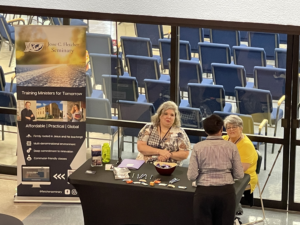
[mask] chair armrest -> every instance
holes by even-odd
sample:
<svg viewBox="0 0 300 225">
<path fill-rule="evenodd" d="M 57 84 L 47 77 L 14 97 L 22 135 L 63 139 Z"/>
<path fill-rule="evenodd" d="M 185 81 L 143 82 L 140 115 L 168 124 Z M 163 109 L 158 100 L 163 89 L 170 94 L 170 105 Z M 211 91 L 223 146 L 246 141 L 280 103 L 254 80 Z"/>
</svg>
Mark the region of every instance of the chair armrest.
<svg viewBox="0 0 300 225">
<path fill-rule="evenodd" d="M 279 107 L 285 99 L 285 95 L 283 95 L 279 100 L 277 104 L 278 104 Z"/>
<path fill-rule="evenodd" d="M 23 22 L 23 25 L 25 25 L 25 20 L 21 18 L 17 18 L 12 20 L 7 21 L 8 24 L 13 24 L 15 22 Z"/>
<path fill-rule="evenodd" d="M 265 128 L 265 135 L 267 135 L 267 129 L 268 121 L 269 120 L 265 119 L 260 123 L 259 128 L 259 135 L 261 134 L 261 130 L 262 130 L 264 126 Z"/>
<path fill-rule="evenodd" d="M 277 108 L 276 119 L 276 124 L 278 121 L 278 119 L 280 107 L 282 103 L 285 99 L 285 95 L 283 95 L 279 100 L 277 104 L 278 104 Z M 275 131 L 274 136 L 276 132 L 276 128 Z"/>
</svg>

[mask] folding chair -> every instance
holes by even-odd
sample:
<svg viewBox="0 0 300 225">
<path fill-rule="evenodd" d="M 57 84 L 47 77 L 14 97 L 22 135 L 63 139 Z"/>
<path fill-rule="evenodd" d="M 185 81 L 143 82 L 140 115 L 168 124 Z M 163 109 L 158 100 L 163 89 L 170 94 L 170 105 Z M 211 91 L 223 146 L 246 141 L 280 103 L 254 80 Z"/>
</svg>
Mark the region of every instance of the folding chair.
<svg viewBox="0 0 300 225">
<path fill-rule="evenodd" d="M 13 83 L 14 77 L 12 77 L 11 82 L 12 83 L 7 83 L 5 80 L 5 75 L 3 70 L 1 66 L 0 67 L 0 91 L 4 91 L 9 92 L 16 93 L 17 84 L 15 83 Z"/>
<path fill-rule="evenodd" d="M 189 42 L 191 46 L 191 52 L 194 53 L 198 53 L 198 43 L 200 42 L 204 42 L 204 33 L 203 28 L 196 28 L 184 27 L 180 27 L 180 40 L 184 40 Z"/>
<path fill-rule="evenodd" d="M 254 84 L 256 88 L 264 90 L 269 90 L 271 93 L 273 100 L 278 100 L 283 96 L 285 95 L 286 72 L 286 69 L 275 68 L 263 67 L 256 67 L 258 66 L 254 67 Z"/>
<path fill-rule="evenodd" d="M 238 31 L 225 30 L 221 30 L 211 29 L 210 31 L 211 41 L 212 43 L 227 44 L 230 46 L 231 50 L 231 55 L 232 53 L 232 47 L 235 46 L 240 46 L 240 32 Z"/>
<path fill-rule="evenodd" d="M 111 111 L 111 107 L 110 103 L 108 99 L 98 98 L 87 97 L 86 100 L 86 116 L 89 117 L 105 119 L 117 119 L 117 117 L 112 117 Z M 111 139 L 101 139 L 103 140 L 107 140 L 111 141 L 111 151 L 113 152 L 114 137 L 117 134 L 118 128 L 114 126 L 110 126 L 91 124 L 86 124 L 87 138 L 87 147 L 89 147 L 89 133 L 91 132 L 107 134 L 111 135 Z"/>
<path fill-rule="evenodd" d="M 202 70 L 199 62 L 188 60 L 184 60 L 180 59 L 179 62 L 179 85 L 181 93 L 181 97 L 183 100 L 183 92 L 187 92 L 188 90 L 188 83 L 196 83 L 209 84 L 213 84 L 213 80 L 211 79 L 203 78 L 202 74 Z M 168 71 L 171 73 L 171 70 Z"/>
<path fill-rule="evenodd" d="M 104 75 L 102 76 L 103 80 L 103 88 L 105 96 L 111 103 L 111 107 L 114 108 L 114 115 L 116 115 L 116 109 L 118 106 L 117 102 L 120 100 L 134 101 L 139 102 L 146 102 L 146 100 L 145 95 L 139 94 L 138 91 L 138 86 L 137 81 L 135 77 L 130 77 L 111 75 Z"/>
<path fill-rule="evenodd" d="M 275 58 L 274 52 L 275 48 L 279 48 L 279 34 L 272 33 L 254 32 L 249 32 L 249 47 L 255 47 L 262 48 L 265 50 L 266 54 L 266 59 L 269 60 L 274 60 Z"/>
<path fill-rule="evenodd" d="M 248 42 L 248 31 L 240 31 L 240 37 L 242 42 Z"/>
<path fill-rule="evenodd" d="M 11 55 L 9 64 L 9 68 L 11 66 L 13 55 L 14 57 L 15 49 L 15 30 L 13 26 L 11 25 L 15 22 L 22 22 L 24 26 L 25 24 L 25 23 L 24 19 L 18 18 L 20 19 L 15 19 L 7 22 L 3 15 L 0 14 L 0 51 L 4 42 L 8 44 L 11 51 Z M 12 51 L 11 49 L 12 47 Z"/>
<path fill-rule="evenodd" d="M 103 98 L 103 91 L 99 90 L 93 89 L 91 79 L 90 77 L 86 75 L 86 97 L 101 98 Z"/>
<path fill-rule="evenodd" d="M 229 64 L 212 63 L 211 65 L 212 69 L 212 75 L 214 83 L 214 84 L 219 85 L 223 85 L 223 86 L 225 90 L 225 95 L 228 96 L 235 96 L 235 92 L 234 89 L 236 86 L 247 87 L 252 88 L 254 84 L 252 83 L 254 82 L 247 82 L 246 77 L 246 72 L 244 66 L 239 65 Z"/>
<path fill-rule="evenodd" d="M 151 57 L 156 58 L 156 59 L 160 65 L 161 59 L 161 57 L 157 55 L 153 55 L 152 46 L 152 44 L 150 38 L 132 37 L 127 37 L 123 36 L 122 35 L 121 40 L 122 51 L 124 55 L 124 60 L 125 58 L 126 59 L 127 55 L 133 55 Z M 127 67 L 126 60 L 125 60 L 125 64 Z"/>
<path fill-rule="evenodd" d="M 204 37 L 205 38 L 209 39 L 210 41 L 210 29 L 208 28 L 201 28 L 203 29 Z"/>
<path fill-rule="evenodd" d="M 286 60 L 287 50 L 285 49 L 280 48 L 276 48 L 275 51 L 275 67 L 280 68 L 286 69 Z"/>
<path fill-rule="evenodd" d="M 160 39 L 159 41 L 159 45 L 162 62 L 161 64 L 162 70 L 169 69 L 169 65 L 168 61 L 171 57 L 171 40 L 169 39 Z M 180 40 L 180 46 L 179 59 L 183 59 L 188 60 L 198 61 L 198 58 L 192 58 L 191 53 L 191 47 L 188 41 L 186 41 Z"/>
<path fill-rule="evenodd" d="M 156 112 L 157 110 L 161 104 L 165 102 L 170 100 L 170 81 L 153 80 L 149 79 L 145 79 L 144 81 L 145 85 L 145 93 L 147 101 L 147 102 L 152 103 L 155 109 Z M 189 106 L 188 101 L 186 100 L 181 100 L 180 105 L 180 106 L 187 107 Z M 179 96 L 179 91 L 178 94 Z"/>
<path fill-rule="evenodd" d="M 131 55 L 127 55 L 127 57 L 126 57 L 129 75 L 132 77 L 136 77 L 138 83 L 138 87 L 145 87 L 144 79 L 152 79 L 169 81 L 170 80 L 170 76 L 169 75 L 165 75 L 160 73 L 159 65 L 156 59 L 152 57 L 138 56 Z"/>
<path fill-rule="evenodd" d="M 280 33 L 279 36 L 280 44 L 287 44 L 287 34 L 284 34 Z"/>
<path fill-rule="evenodd" d="M 135 27 L 136 36 L 139 37 L 149 38 L 151 40 L 153 49 L 154 48 L 158 50 L 159 46 L 158 40 L 164 38 L 162 25 L 144 24 L 137 23 L 136 22 Z"/>
<path fill-rule="evenodd" d="M 102 85 L 103 83 L 102 75 L 106 74 L 113 75 L 129 76 L 127 72 L 124 73 L 123 65 L 122 63 L 122 59 L 116 55 L 102 54 L 91 53 L 90 55 L 91 72 L 87 73 L 90 77 L 94 79 L 94 86 L 97 85 Z"/>
<path fill-rule="evenodd" d="M 253 71 L 255 66 L 260 66 L 265 67 L 266 65 L 266 54 L 263 48 L 245 47 L 238 46 L 234 46 L 233 49 L 233 53 L 234 63 L 237 65 L 243 65 L 245 68 L 246 72 L 246 76 L 249 77 L 253 78 Z"/>
<path fill-rule="evenodd" d="M 230 46 L 226 44 L 222 44 L 208 43 L 204 42 L 206 43 L 198 43 L 199 51 L 199 58 L 203 73 L 212 73 L 211 63 L 220 63 L 229 64 L 231 63 L 231 59 Z"/>
<path fill-rule="evenodd" d="M 282 96 L 280 100 L 278 100 L 277 104 L 277 108 L 273 108 L 271 91 L 267 90 L 263 90 L 251 88 L 239 87 L 235 88 L 236 95 L 237 113 L 252 115 L 254 122 L 259 123 L 265 119 L 267 119 L 268 123 L 271 127 L 275 126 L 274 129 L 274 136 L 276 136 L 277 126 L 279 120 L 283 118 L 283 111 L 280 107 L 286 96 Z M 272 149 L 272 154 L 274 151 L 274 143 Z"/>
<path fill-rule="evenodd" d="M 118 103 L 118 119 L 123 120 L 135 121 L 146 122 L 151 122 L 151 118 L 155 113 L 155 111 L 152 103 L 145 103 L 129 101 L 119 100 Z M 122 150 L 124 150 L 124 137 L 127 136 L 131 136 L 132 138 L 132 152 L 134 152 L 134 137 L 138 137 L 138 136 L 140 129 L 134 128 L 127 128 L 123 127 L 125 128 L 121 128 L 122 134 L 122 141 L 121 139 Z"/>
<path fill-rule="evenodd" d="M 203 117 L 207 117 L 213 114 L 214 111 L 218 111 L 231 112 L 232 108 L 231 104 L 225 102 L 225 93 L 224 89 L 222 85 L 207 85 L 201 84 L 189 83 L 188 86 L 188 95 L 190 108 L 191 107 L 200 109 L 203 116 Z"/>
<path fill-rule="evenodd" d="M 185 128 L 201 129 L 203 128 L 202 123 L 202 116 L 201 112 L 199 108 L 185 107 L 179 107 L 179 111 L 181 116 L 181 126 Z M 200 136 L 196 136 L 188 135 L 189 139 L 191 143 L 197 143 L 201 141 L 201 137 Z"/>
<path fill-rule="evenodd" d="M 102 34 L 92 33 L 86 33 L 86 48 L 89 54 L 91 53 L 106 54 L 112 55 L 113 53 L 113 47 L 112 42 L 111 35 Z"/>
</svg>

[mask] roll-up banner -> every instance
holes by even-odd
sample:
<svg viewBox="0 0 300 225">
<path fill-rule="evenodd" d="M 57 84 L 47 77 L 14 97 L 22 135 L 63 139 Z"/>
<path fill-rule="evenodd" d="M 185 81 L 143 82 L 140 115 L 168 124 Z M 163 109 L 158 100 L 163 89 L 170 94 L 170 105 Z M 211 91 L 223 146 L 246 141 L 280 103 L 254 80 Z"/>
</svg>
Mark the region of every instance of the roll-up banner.
<svg viewBox="0 0 300 225">
<path fill-rule="evenodd" d="M 36 201 L 61 202 L 78 199 L 77 191 L 68 181 L 68 176 L 86 161 L 86 145 L 85 141 L 86 123 L 86 106 L 85 102 L 86 88 L 85 66 L 86 62 L 86 27 L 70 26 L 15 26 L 16 61 L 17 97 L 18 143 L 18 163 L 17 170 L 18 181 L 16 202 Z"/>
</svg>

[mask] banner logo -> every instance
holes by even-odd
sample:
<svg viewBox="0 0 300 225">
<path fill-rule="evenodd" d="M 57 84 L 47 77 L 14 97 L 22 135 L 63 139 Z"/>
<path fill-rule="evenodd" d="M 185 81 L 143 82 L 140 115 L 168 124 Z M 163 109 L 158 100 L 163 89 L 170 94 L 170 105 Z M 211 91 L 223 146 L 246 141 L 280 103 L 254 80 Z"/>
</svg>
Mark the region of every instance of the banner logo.
<svg viewBox="0 0 300 225">
<path fill-rule="evenodd" d="M 42 50 L 44 46 L 44 43 L 42 42 L 25 42 L 26 50 L 25 48 L 24 52 L 38 52 Z"/>
</svg>

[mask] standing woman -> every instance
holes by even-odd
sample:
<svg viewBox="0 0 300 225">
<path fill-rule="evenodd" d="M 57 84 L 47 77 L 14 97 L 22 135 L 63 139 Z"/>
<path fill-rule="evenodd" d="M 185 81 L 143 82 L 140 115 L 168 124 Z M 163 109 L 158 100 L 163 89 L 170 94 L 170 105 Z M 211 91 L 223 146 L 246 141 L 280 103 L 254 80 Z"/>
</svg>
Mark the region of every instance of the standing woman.
<svg viewBox="0 0 300 225">
<path fill-rule="evenodd" d="M 82 118 L 82 112 L 81 112 L 78 104 L 74 104 L 71 110 L 71 116 L 68 115 L 69 119 L 71 119 L 72 122 L 80 122 L 80 121 Z"/>
<path fill-rule="evenodd" d="M 218 115 L 212 115 L 203 121 L 203 127 L 208 136 L 206 140 L 198 143 L 194 146 L 190 159 L 190 162 L 187 175 L 189 180 L 196 181 L 197 187 L 194 196 L 193 210 L 195 225 L 233 225 L 235 214 L 235 198 L 234 179 L 241 179 L 244 175 L 243 169 L 237 148 L 233 143 L 223 140 L 222 135 L 223 125 L 223 121 Z"/>
<path fill-rule="evenodd" d="M 144 160 L 147 162 L 161 161 L 168 162 L 174 162 L 180 164 L 182 160 L 186 159 L 188 157 L 190 148 L 190 142 L 188 137 L 185 132 L 181 127 L 180 114 L 177 105 L 171 101 L 167 101 L 162 104 L 158 109 L 155 115 L 151 117 L 152 122 L 145 125 L 139 133 L 138 138 L 137 146 L 139 153 L 137 157 L 138 160 Z"/>
</svg>

